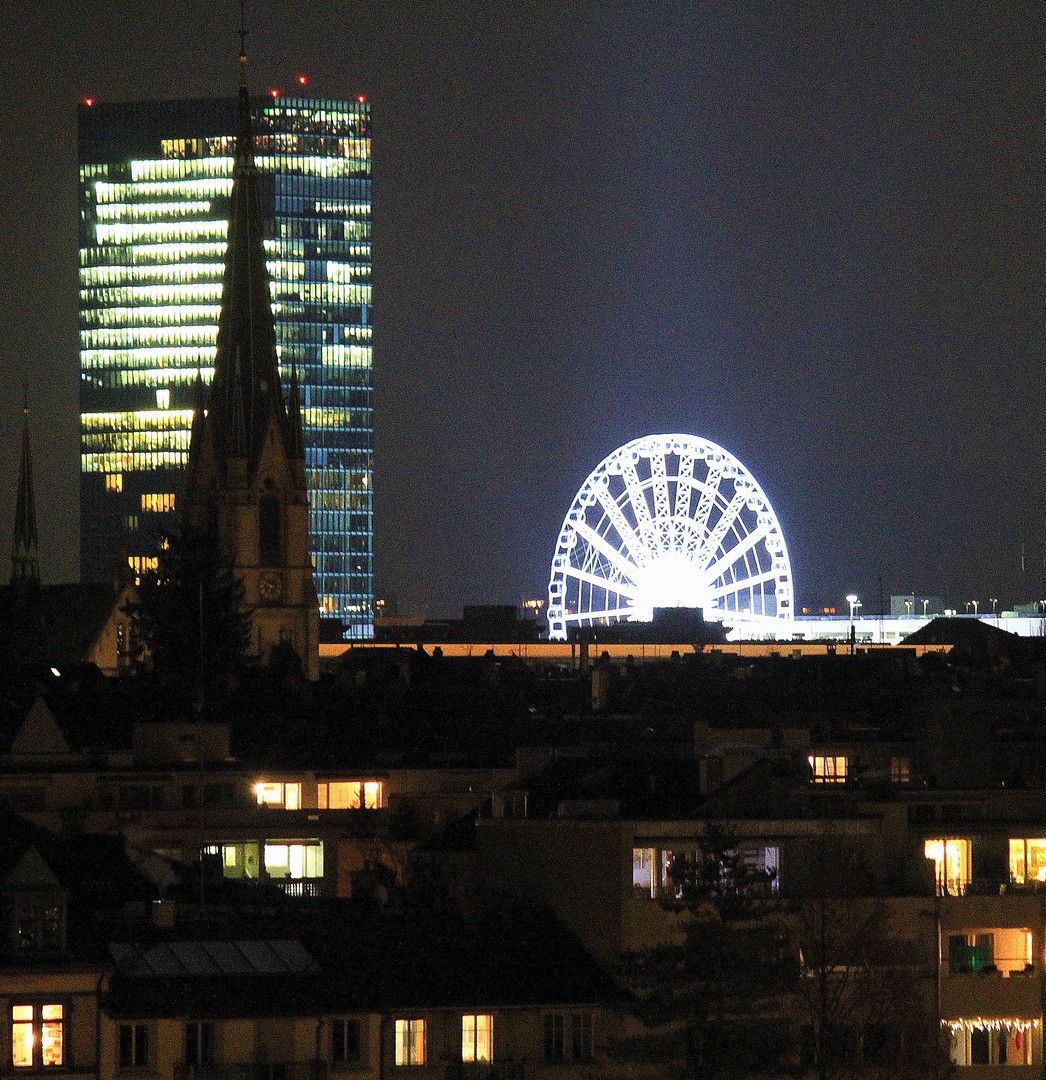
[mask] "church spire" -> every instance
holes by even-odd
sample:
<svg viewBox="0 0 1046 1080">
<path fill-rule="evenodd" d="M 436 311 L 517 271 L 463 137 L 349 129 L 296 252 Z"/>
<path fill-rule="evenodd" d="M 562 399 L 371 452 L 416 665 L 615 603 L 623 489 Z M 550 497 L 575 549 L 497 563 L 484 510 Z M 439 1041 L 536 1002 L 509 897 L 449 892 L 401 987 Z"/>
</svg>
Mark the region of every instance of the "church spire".
<svg viewBox="0 0 1046 1080">
<path fill-rule="evenodd" d="M 208 408 L 202 409 L 198 379 L 184 507 L 185 535 L 229 569 L 242 590 L 241 610 L 251 621 L 251 652 L 264 662 L 291 649 L 311 678 L 319 676 L 319 610 L 309 545 L 309 505 L 297 367 L 291 362 L 289 403 L 284 403 L 265 250 L 259 173 L 254 158 L 246 53 L 241 43 L 237 133 L 224 274 L 213 375 Z"/>
<path fill-rule="evenodd" d="M 232 458 L 246 458 L 252 471 L 273 418 L 285 446 L 290 432 L 281 393 L 270 285 L 263 239 L 263 224 L 258 175 L 254 160 L 246 53 L 241 50 L 237 134 L 223 287 L 209 415 L 219 453 Z"/>
<path fill-rule="evenodd" d="M 11 585 L 36 585 L 40 584 L 37 529 L 30 442 L 28 392 L 26 388 L 23 410 L 23 424 L 20 465 L 16 504 L 11 561 L 12 565 Z"/>
</svg>

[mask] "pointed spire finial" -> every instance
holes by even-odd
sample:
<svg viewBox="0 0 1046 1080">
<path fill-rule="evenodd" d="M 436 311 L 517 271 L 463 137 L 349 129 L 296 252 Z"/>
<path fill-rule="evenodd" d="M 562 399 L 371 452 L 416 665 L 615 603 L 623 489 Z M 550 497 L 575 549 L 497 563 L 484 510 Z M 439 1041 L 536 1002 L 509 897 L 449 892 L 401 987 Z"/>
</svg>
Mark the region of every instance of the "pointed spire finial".
<svg viewBox="0 0 1046 1080">
<path fill-rule="evenodd" d="M 24 390 L 22 442 L 11 559 L 12 563 L 11 582 L 13 586 L 27 586 L 40 584 L 37 529 L 30 444 L 28 390 L 27 383 Z"/>
<path fill-rule="evenodd" d="M 240 41 L 240 89 L 246 89 L 247 85 L 247 62 L 246 39 L 247 35 L 245 9 L 246 5 L 246 0 L 240 0 L 240 27 L 239 31 Z"/>
</svg>

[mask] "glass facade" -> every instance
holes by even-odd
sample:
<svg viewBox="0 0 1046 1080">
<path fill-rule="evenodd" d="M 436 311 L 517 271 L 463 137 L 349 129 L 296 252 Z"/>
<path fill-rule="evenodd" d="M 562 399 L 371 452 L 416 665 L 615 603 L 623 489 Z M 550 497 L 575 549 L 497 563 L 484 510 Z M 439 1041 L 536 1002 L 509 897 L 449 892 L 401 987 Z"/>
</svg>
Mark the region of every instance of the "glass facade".
<svg viewBox="0 0 1046 1080">
<path fill-rule="evenodd" d="M 80 262 L 81 580 L 111 580 L 119 558 L 126 557 L 136 572 L 155 563 L 156 537 L 176 523 L 184 485 L 197 371 L 208 384 L 213 372 L 236 128 L 236 98 L 193 101 L 82 105 L 80 112 Z M 311 512 L 311 540 L 321 616 L 340 619 L 347 637 L 371 637 L 373 598 L 371 211 L 371 139 L 368 103 L 284 97 L 252 99 L 252 118 L 280 361 L 285 386 L 293 363 L 298 370 Z"/>
</svg>

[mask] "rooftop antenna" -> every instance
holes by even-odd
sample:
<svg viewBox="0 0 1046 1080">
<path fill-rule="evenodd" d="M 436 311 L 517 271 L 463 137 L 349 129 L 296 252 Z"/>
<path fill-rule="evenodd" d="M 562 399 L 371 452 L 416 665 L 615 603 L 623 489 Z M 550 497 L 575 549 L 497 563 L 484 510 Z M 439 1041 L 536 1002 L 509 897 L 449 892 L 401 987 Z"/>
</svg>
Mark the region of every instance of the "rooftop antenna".
<svg viewBox="0 0 1046 1080">
<path fill-rule="evenodd" d="M 246 40 L 247 32 L 245 24 L 245 14 L 246 0 L 240 0 L 240 26 L 239 33 L 241 44 L 240 53 L 241 59 L 246 59 Z"/>
</svg>

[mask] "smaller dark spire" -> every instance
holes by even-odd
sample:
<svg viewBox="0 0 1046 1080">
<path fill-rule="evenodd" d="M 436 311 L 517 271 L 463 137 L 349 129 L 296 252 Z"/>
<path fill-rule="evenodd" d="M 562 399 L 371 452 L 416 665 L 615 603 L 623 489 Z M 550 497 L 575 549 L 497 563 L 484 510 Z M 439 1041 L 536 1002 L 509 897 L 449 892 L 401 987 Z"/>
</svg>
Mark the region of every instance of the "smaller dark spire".
<svg viewBox="0 0 1046 1080">
<path fill-rule="evenodd" d="M 28 392 L 26 387 L 23 409 L 23 426 L 20 464 L 13 537 L 11 585 L 16 586 L 36 585 L 40 584 L 38 542 L 30 442 Z"/>
<path fill-rule="evenodd" d="M 300 389 L 296 365 L 296 361 L 292 360 L 287 417 L 288 422 L 287 455 L 289 459 L 303 461 L 305 457 L 300 398 Z"/>
</svg>

